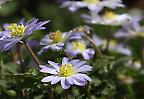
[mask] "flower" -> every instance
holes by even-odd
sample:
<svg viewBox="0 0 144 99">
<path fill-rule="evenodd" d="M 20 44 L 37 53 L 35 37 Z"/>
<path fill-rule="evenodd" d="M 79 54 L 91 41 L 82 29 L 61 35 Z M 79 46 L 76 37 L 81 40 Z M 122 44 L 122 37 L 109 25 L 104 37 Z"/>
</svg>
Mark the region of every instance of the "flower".
<svg viewBox="0 0 144 99">
<path fill-rule="evenodd" d="M 50 66 L 40 65 L 40 68 L 41 66 L 40 72 L 51 74 L 51 75 L 48 76 L 43 78 L 41 81 L 44 82 L 51 82 L 51 84 L 55 84 L 59 82 L 60 80 L 62 88 L 67 89 L 72 85 L 74 85 L 74 84 L 79 86 L 83 86 L 86 85 L 87 81 L 91 81 L 91 78 L 89 77 L 85 74 L 83 74 L 89 71 L 91 71 L 92 67 L 88 65 L 86 65 L 86 61 L 79 61 L 78 59 L 72 60 L 69 61 L 68 58 L 64 57 L 62 61 L 62 64 L 57 63 L 50 61 L 48 61 L 48 62 Z"/>
<path fill-rule="evenodd" d="M 34 19 L 32 19 L 25 23 L 23 18 L 20 22 L 16 23 L 6 24 L 4 24 L 4 29 L 6 30 L 2 31 L 2 33 L 0 37 L 0 51 L 6 51 L 8 50 L 16 44 L 16 43 L 21 42 L 23 41 L 21 40 L 24 40 L 33 33 L 33 31 L 45 29 L 46 28 L 42 26 L 49 22 L 50 21 L 38 22 L 38 19 L 32 18 Z"/>
<path fill-rule="evenodd" d="M 66 33 L 67 32 L 63 33 L 59 31 L 55 31 L 57 32 L 51 32 L 45 36 L 44 36 L 40 42 L 40 45 L 45 46 L 43 47 L 42 48 L 39 53 L 40 54 L 44 51 L 50 48 L 53 50 L 57 50 L 57 51 L 61 49 L 62 49 L 62 48 L 64 45 L 63 41 L 64 41 Z"/>
<path fill-rule="evenodd" d="M 104 1 L 96 0 L 83 0 L 81 1 L 67 1 L 63 3 L 62 7 L 69 7 L 67 8 L 71 11 L 75 11 L 79 9 L 79 8 L 83 8 L 87 7 L 90 11 L 94 11 L 98 13 L 100 11 L 105 7 L 112 9 L 116 9 L 118 7 L 124 7 L 124 5 L 123 5 L 121 0 L 102 0 Z"/>
<path fill-rule="evenodd" d="M 128 46 L 121 43 L 117 43 L 117 42 L 113 40 L 109 40 L 109 45 L 108 43 L 109 47 L 108 45 L 108 50 L 112 52 L 116 52 L 124 55 L 131 56 L 131 51 Z M 96 44 L 98 46 L 100 46 L 104 51 L 107 46 L 107 40 L 99 38 L 99 37 L 95 35 L 94 34 L 92 38 L 93 40 Z"/>
<path fill-rule="evenodd" d="M 85 41 L 83 40 L 75 40 L 71 42 L 68 42 L 66 46 L 65 52 L 71 56 L 75 57 L 79 54 L 81 54 L 85 60 L 90 60 L 93 56 L 95 53 L 95 51 L 93 49 L 89 48 L 87 48 L 87 45 Z"/>
<path fill-rule="evenodd" d="M 128 46 L 123 45 L 125 44 L 119 43 L 118 44 L 112 41 L 110 41 L 109 48 L 110 51 L 113 51 L 124 55 L 131 56 L 131 51 Z"/>
<path fill-rule="evenodd" d="M 59 31 L 55 31 L 57 32 L 51 32 L 42 38 L 42 41 L 41 39 L 40 45 L 45 46 L 43 47 L 42 47 L 38 54 L 40 54 L 46 50 L 49 49 L 51 49 L 55 51 L 55 50 L 58 51 L 62 49 L 64 45 L 64 43 L 68 40 L 77 39 L 81 38 L 82 33 L 77 31 L 63 32 L 63 33 Z"/>
<path fill-rule="evenodd" d="M 127 14 L 120 14 L 120 15 L 113 13 L 115 12 L 110 11 L 106 11 L 103 15 L 98 15 L 98 14 L 94 12 L 90 12 L 90 15 L 86 14 L 83 14 L 82 16 L 85 20 L 86 23 L 94 24 L 109 25 L 120 25 L 124 24 L 129 21 L 131 20 L 131 16 L 130 16 Z"/>
<path fill-rule="evenodd" d="M 140 37 L 144 37 L 144 27 L 139 24 L 139 21 L 143 18 L 141 17 L 133 17 L 132 20 L 122 26 L 122 30 L 121 28 L 118 32 L 116 32 L 114 36 L 117 38 L 122 38 L 120 37 L 129 38 L 138 37 L 136 36 Z"/>
</svg>

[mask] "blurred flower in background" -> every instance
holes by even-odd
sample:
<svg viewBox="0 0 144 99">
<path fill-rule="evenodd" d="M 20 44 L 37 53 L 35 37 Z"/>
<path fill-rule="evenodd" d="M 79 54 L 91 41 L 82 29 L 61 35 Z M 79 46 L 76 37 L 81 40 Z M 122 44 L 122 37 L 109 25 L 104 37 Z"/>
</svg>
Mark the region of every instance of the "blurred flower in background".
<svg viewBox="0 0 144 99">
<path fill-rule="evenodd" d="M 140 22 L 142 18 L 138 17 L 133 17 L 132 20 L 131 20 L 125 24 L 123 25 L 122 29 L 120 29 L 116 34 L 115 32 L 115 37 L 118 38 L 124 37 L 125 38 L 130 38 L 138 36 L 139 37 L 144 37 L 144 26 L 141 26 L 139 22 L 139 20 Z"/>
<path fill-rule="evenodd" d="M 95 11 L 97 13 L 103 9 L 105 7 L 112 9 L 116 9 L 118 7 L 124 7 L 124 5 L 123 5 L 121 0 L 101 0 L 103 1 L 97 0 L 84 0 L 80 1 L 67 1 L 63 3 L 62 7 L 69 7 L 67 8 L 71 11 L 75 11 L 79 9 L 80 8 L 87 8 L 91 11 Z"/>
<path fill-rule="evenodd" d="M 130 55 L 132 54 L 130 48 L 129 49 L 128 45 L 121 43 L 117 43 L 116 40 L 109 40 L 108 47 L 109 48 L 105 48 L 107 47 L 107 40 L 106 39 L 102 39 L 95 35 L 93 35 L 93 40 L 97 45 L 98 46 L 103 50 L 107 49 L 111 52 L 114 52 L 128 56 L 132 56 Z"/>
<path fill-rule="evenodd" d="M 68 55 L 75 57 L 80 54 L 81 55 L 82 55 L 84 60 L 89 60 L 93 57 L 95 53 L 94 49 L 90 48 L 88 48 L 88 46 L 89 44 L 85 42 L 87 41 L 81 40 L 74 40 L 74 41 L 67 43 L 65 51 Z"/>
<path fill-rule="evenodd" d="M 86 14 L 82 14 L 82 16 L 84 19 L 86 23 L 93 24 L 109 25 L 121 25 L 126 23 L 131 20 L 131 16 L 125 13 L 126 14 L 117 14 L 112 11 L 108 11 L 104 12 L 104 14 L 100 15 L 94 12 L 90 12 L 90 15 Z"/>
</svg>

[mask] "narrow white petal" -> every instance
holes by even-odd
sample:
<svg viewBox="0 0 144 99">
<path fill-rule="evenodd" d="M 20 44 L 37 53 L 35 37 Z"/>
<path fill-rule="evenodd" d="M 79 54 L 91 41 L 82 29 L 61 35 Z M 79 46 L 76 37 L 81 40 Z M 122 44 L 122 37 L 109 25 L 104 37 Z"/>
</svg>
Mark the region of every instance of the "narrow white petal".
<svg viewBox="0 0 144 99">
<path fill-rule="evenodd" d="M 58 63 L 52 62 L 53 61 L 48 61 L 48 63 L 52 66 L 57 69 L 59 68 Z"/>
<path fill-rule="evenodd" d="M 56 78 L 52 79 L 51 84 L 55 84 L 61 80 L 61 77 L 56 76 L 54 77 Z"/>
<path fill-rule="evenodd" d="M 64 57 L 62 61 L 62 65 L 65 64 L 67 64 L 69 60 L 68 59 L 67 57 Z"/>
<path fill-rule="evenodd" d="M 40 81 L 45 82 L 49 82 L 53 80 L 54 78 L 54 76 L 49 76 L 45 77 Z"/>
</svg>

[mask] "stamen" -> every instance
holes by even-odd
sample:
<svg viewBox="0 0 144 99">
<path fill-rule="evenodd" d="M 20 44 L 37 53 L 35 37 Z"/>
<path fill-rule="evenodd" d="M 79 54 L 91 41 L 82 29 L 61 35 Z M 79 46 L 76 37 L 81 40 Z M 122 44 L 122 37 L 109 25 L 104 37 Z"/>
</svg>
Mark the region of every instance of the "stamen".
<svg viewBox="0 0 144 99">
<path fill-rule="evenodd" d="M 17 23 L 13 23 L 11 24 L 6 28 L 9 30 L 12 37 L 16 37 L 19 36 L 19 37 L 24 35 L 24 32 L 26 28 L 23 24 L 19 25 L 15 24 Z"/>
<path fill-rule="evenodd" d="M 113 13 L 115 12 L 110 11 L 106 11 L 104 14 L 104 18 L 109 19 L 113 19 L 117 17 L 117 14 Z"/>
<path fill-rule="evenodd" d="M 96 4 L 100 1 L 98 0 L 82 0 L 85 2 L 89 4 Z"/>
<path fill-rule="evenodd" d="M 51 32 L 49 36 L 49 38 L 53 40 L 53 44 L 54 43 L 62 42 L 63 41 L 62 34 L 60 31 L 55 31 L 57 32 Z"/>
<path fill-rule="evenodd" d="M 85 44 L 79 41 L 74 41 L 72 42 L 73 50 L 77 50 L 84 51 L 86 48 Z"/>
<path fill-rule="evenodd" d="M 66 77 L 70 76 L 75 74 L 75 71 L 72 65 L 73 64 L 63 64 L 65 65 L 61 65 L 59 69 L 59 76 Z"/>
</svg>

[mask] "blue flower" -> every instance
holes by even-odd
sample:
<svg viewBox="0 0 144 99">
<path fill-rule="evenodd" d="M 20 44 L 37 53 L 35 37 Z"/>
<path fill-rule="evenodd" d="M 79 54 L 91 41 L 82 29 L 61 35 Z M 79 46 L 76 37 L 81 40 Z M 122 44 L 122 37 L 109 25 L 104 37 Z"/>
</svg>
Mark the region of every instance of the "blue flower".
<svg viewBox="0 0 144 99">
<path fill-rule="evenodd" d="M 143 17 L 141 16 L 135 16 L 137 17 L 132 17 L 132 19 L 127 23 L 122 26 L 122 30 L 121 28 L 120 30 L 116 32 L 114 36 L 117 38 L 123 38 L 121 37 L 127 38 L 140 37 L 144 37 L 144 26 L 141 26 L 139 22 Z"/>
<path fill-rule="evenodd" d="M 87 8 L 91 11 L 95 11 L 93 12 L 97 13 L 103 9 L 105 7 L 112 9 L 116 9 L 118 7 L 124 7 L 123 3 L 122 5 L 122 0 L 101 0 L 103 1 L 99 0 L 83 0 L 81 1 L 65 1 L 62 6 L 63 7 L 69 7 L 67 8 L 71 11 L 75 11 L 79 9 L 80 8 Z"/>
<path fill-rule="evenodd" d="M 132 55 L 130 54 L 132 54 L 130 49 L 127 45 L 122 43 L 118 43 L 114 40 L 109 40 L 109 44 L 108 49 L 109 51 L 114 52 L 125 55 L 130 56 Z M 102 48 L 102 50 L 106 50 L 105 49 L 107 46 L 107 40 L 99 38 L 98 36 L 94 35 L 93 34 L 92 38 L 94 42 L 95 42 L 98 47 Z"/>
<path fill-rule="evenodd" d="M 4 24 L 4 29 L 6 30 L 2 31 L 2 32 L 0 36 L 0 51 L 6 51 L 8 50 L 16 44 L 16 43 L 21 42 L 23 41 L 21 40 L 24 40 L 33 33 L 33 31 L 45 29 L 46 28 L 42 26 L 49 22 L 50 21 L 38 22 L 38 19 L 32 18 L 34 19 L 29 20 L 28 22 L 24 22 L 24 19 L 21 19 L 18 23 Z"/>
<path fill-rule="evenodd" d="M 122 25 L 130 21 L 128 20 L 131 20 L 131 16 L 125 13 L 121 14 L 117 14 L 112 11 L 105 11 L 104 14 L 100 15 L 94 12 L 90 12 L 90 14 L 82 14 L 82 16 L 84 19 L 86 23 L 95 24 L 107 25 L 111 25 L 115 26 Z"/>
<path fill-rule="evenodd" d="M 59 31 L 55 31 L 57 32 L 51 32 L 45 36 L 44 36 L 40 42 L 40 46 L 41 44 L 43 46 L 39 52 L 38 54 L 40 54 L 48 49 L 52 49 L 54 52 L 56 50 L 57 51 L 61 50 L 63 47 L 66 41 L 67 43 L 68 40 L 72 40 L 81 38 L 81 35 L 84 35 L 80 32 L 73 31 L 67 32 L 63 32 L 63 33 Z"/>
<path fill-rule="evenodd" d="M 68 58 L 64 57 L 61 64 L 50 61 L 48 61 L 48 62 L 50 66 L 40 65 L 41 69 L 40 72 L 51 74 L 51 75 L 48 76 L 43 78 L 41 81 L 44 82 L 51 82 L 51 84 L 55 84 L 59 82 L 61 82 L 61 84 L 62 88 L 67 89 L 72 85 L 74 85 L 74 84 L 79 86 L 83 86 L 87 84 L 87 81 L 91 81 L 91 78 L 89 77 L 85 74 L 83 73 L 85 73 L 92 70 L 92 67 L 88 65 L 86 65 L 86 61 L 80 61 L 76 59 L 74 60 L 70 60 L 69 62 Z"/>
<path fill-rule="evenodd" d="M 87 45 L 85 41 L 83 40 L 75 40 L 71 42 L 69 42 L 67 43 L 65 51 L 68 55 L 75 57 L 79 54 L 81 54 L 85 60 L 90 60 L 93 56 L 95 53 L 95 51 L 93 49 L 89 48 L 87 48 Z"/>
</svg>

